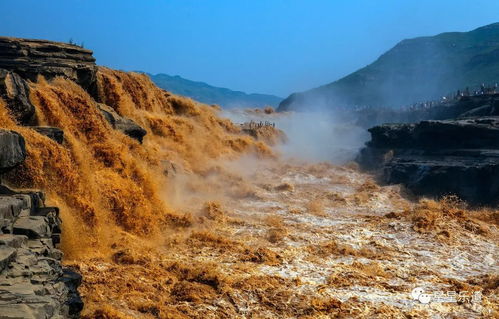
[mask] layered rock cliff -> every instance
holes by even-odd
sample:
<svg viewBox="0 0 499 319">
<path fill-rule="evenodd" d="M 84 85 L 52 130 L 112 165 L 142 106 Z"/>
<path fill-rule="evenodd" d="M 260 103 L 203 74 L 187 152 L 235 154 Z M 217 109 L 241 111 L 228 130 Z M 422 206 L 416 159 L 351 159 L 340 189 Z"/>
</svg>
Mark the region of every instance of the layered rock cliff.
<svg viewBox="0 0 499 319">
<path fill-rule="evenodd" d="M 60 241 L 61 224 L 58 207 L 46 207 L 44 192 L 36 191 L 14 191 L 0 184 L 0 318 L 68 318 L 77 317 L 83 305 L 78 293 L 77 288 L 81 281 L 81 276 L 69 269 L 61 266 L 62 252 L 56 248 Z M 26 159 L 26 151 L 24 138 L 16 132 L 0 129 L 0 172 L 6 172 L 21 164 Z"/>
<path fill-rule="evenodd" d="M 88 91 L 91 95 L 96 96 L 97 92 L 96 79 L 97 66 L 91 51 L 74 45 L 63 43 L 40 40 L 34 40 L 5 37 L 0 37 L 0 97 L 6 101 L 9 108 L 19 122 L 26 124 L 36 124 L 35 107 L 30 103 L 28 81 L 37 82 L 39 75 L 48 80 L 60 76 L 72 80 Z"/>
<path fill-rule="evenodd" d="M 92 51 L 75 45 L 57 42 L 42 40 L 23 39 L 7 37 L 0 37 L 0 69 L 3 69 L 15 72 L 23 78 L 35 82 L 40 74 L 47 79 L 51 79 L 57 76 L 62 76 L 72 80 L 88 91 L 95 93 L 96 77 L 97 68 Z"/>
<path fill-rule="evenodd" d="M 377 171 L 384 182 L 392 184 L 403 184 L 416 194 L 436 197 L 453 194 L 465 200 L 475 204 L 497 204 L 499 197 L 499 117 L 477 117 L 451 120 L 424 121 L 414 124 L 387 124 L 374 127 L 368 130 L 373 138 L 360 153 L 358 160 L 362 167 L 369 170 Z"/>
</svg>

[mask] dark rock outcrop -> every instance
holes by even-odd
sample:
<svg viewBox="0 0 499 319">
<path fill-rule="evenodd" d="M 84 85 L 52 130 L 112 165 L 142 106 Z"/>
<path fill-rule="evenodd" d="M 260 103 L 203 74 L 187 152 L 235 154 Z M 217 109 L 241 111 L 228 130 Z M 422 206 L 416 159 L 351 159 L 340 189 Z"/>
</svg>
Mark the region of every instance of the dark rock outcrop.
<svg viewBox="0 0 499 319">
<path fill-rule="evenodd" d="M 4 172 L 11 169 L 15 167 L 24 161 L 26 157 L 26 150 L 24 138 L 16 132 L 5 130 L 0 129 L 0 173 Z"/>
<path fill-rule="evenodd" d="M 64 283 L 68 290 L 67 298 L 65 303 L 68 308 L 68 313 L 70 317 L 77 317 L 83 308 L 84 304 L 79 293 L 77 289 L 82 283 L 82 276 L 78 273 L 69 268 L 64 268 L 62 277 L 58 278 L 60 282 Z"/>
<path fill-rule="evenodd" d="M 34 122 L 35 112 L 35 108 L 31 103 L 29 99 L 29 86 L 27 82 L 17 74 L 13 72 L 4 69 L 0 69 L 0 97 L 6 102 L 8 107 L 16 120 L 23 124 L 29 124 Z"/>
<path fill-rule="evenodd" d="M 97 69 L 92 51 L 75 45 L 65 43 L 42 40 L 25 39 L 6 37 L 0 37 L 0 69 L 3 69 L 14 72 L 26 80 L 36 81 L 38 76 L 41 75 L 48 79 L 60 76 L 70 79 L 77 83 L 94 96 L 96 92 L 96 75 Z"/>
<path fill-rule="evenodd" d="M 120 116 L 113 108 L 107 105 L 101 103 L 97 103 L 97 107 L 101 112 L 106 120 L 110 123 L 113 128 L 118 130 L 122 132 L 130 137 L 135 139 L 141 143 L 142 143 L 143 137 L 146 135 L 147 131 L 137 124 L 132 120 L 125 117 Z"/>
<path fill-rule="evenodd" d="M 62 144 L 64 140 L 64 131 L 60 129 L 55 127 L 41 126 L 38 126 L 34 127 L 30 127 L 34 130 L 41 134 L 46 136 L 60 144 Z"/>
<path fill-rule="evenodd" d="M 369 129 L 372 139 L 360 153 L 357 159 L 360 165 L 365 169 L 378 172 L 385 183 L 402 183 L 417 195 L 439 196 L 450 194 L 454 194 L 473 204 L 495 204 L 499 202 L 499 117 L 481 117 L 453 120 L 425 121 L 415 124 L 386 124 Z"/>
</svg>

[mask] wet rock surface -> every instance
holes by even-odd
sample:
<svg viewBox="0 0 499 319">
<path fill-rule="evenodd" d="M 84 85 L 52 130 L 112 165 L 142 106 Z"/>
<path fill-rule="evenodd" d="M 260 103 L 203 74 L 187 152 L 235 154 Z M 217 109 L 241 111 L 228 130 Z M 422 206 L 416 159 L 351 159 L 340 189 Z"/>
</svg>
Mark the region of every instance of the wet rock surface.
<svg viewBox="0 0 499 319">
<path fill-rule="evenodd" d="M 60 144 L 62 144 L 64 140 L 64 132 L 62 129 L 54 127 L 42 126 L 36 126 L 31 128 L 41 134 L 46 136 Z"/>
<path fill-rule="evenodd" d="M 106 120 L 110 123 L 113 128 L 118 130 L 122 132 L 128 136 L 135 139 L 141 143 L 142 143 L 143 137 L 146 135 L 147 131 L 137 124 L 132 120 L 122 116 L 117 113 L 113 108 L 107 105 L 101 103 L 97 103 L 97 107 L 103 115 Z"/>
<path fill-rule="evenodd" d="M 38 191 L 15 191 L 4 185 L 0 185 L 0 318 L 69 318 L 78 316 L 83 306 L 77 288 L 81 282 L 81 277 L 77 274 L 68 269 L 64 269 L 61 263 L 63 254 L 56 246 L 60 242 L 61 224 L 58 207 L 45 207 L 44 201 L 45 197 L 43 193 Z M 26 151 L 23 137 L 17 133 L 12 131 L 0 130 L 0 170 L 4 172 L 23 162 L 26 156 Z"/>
<path fill-rule="evenodd" d="M 418 195 L 439 196 L 450 194 L 454 194 L 469 202 L 476 204 L 496 204 L 499 197 L 499 117 L 479 117 L 452 120 L 432 121 L 425 121 L 415 124 L 387 124 L 374 127 L 369 130 L 373 138 L 360 153 L 358 161 L 364 169 L 377 171 L 384 182 L 391 184 L 403 184 Z"/>
<path fill-rule="evenodd" d="M 0 173 L 6 171 L 15 167 L 24 161 L 26 157 L 26 152 L 25 141 L 21 135 L 13 131 L 5 130 L 0 129 Z"/>
<path fill-rule="evenodd" d="M 35 108 L 29 100 L 29 84 L 21 77 L 15 73 L 4 69 L 0 69 L 0 96 L 7 104 L 7 105 L 14 116 L 20 123 L 26 124 L 33 123 L 35 119 Z"/>
</svg>

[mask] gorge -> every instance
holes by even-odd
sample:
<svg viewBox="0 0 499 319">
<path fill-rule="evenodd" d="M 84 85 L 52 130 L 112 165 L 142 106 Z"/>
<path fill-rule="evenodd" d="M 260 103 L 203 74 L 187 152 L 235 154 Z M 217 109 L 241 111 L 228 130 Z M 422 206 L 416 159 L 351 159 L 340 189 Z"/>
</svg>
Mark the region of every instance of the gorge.
<svg viewBox="0 0 499 319">
<path fill-rule="evenodd" d="M 496 316 L 498 307 L 497 246 L 497 210 L 490 207 L 474 207 L 454 197 L 413 199 L 401 185 L 378 185 L 373 176 L 360 171 L 355 163 L 340 165 L 286 158 L 275 146 L 287 140 L 279 126 L 235 123 L 223 117 L 218 105 L 206 105 L 159 88 L 144 74 L 119 71 L 96 65 L 91 51 L 74 45 L 42 40 L 0 38 L 0 170 L 1 174 L 0 201 L 0 318 L 239 318 L 254 317 L 277 318 L 389 318 L 400 317 L 425 318 L 442 314 L 465 317 Z M 483 119 L 471 120 L 444 120 L 414 124 L 387 125 L 371 129 L 373 139 L 362 153 L 365 167 L 408 171 L 411 184 L 422 166 L 437 154 L 460 157 L 454 160 L 460 168 L 473 156 L 485 161 L 482 166 L 450 173 L 457 179 L 480 179 L 491 172 L 485 162 L 495 160 L 496 121 Z M 431 291 L 458 291 L 481 297 L 480 302 L 424 304 L 409 295 L 417 286 Z M 290 114 L 250 110 L 252 116 L 271 123 Z M 448 131 L 462 135 L 458 142 L 451 137 L 434 140 L 427 136 Z M 485 186 L 491 193 L 479 193 L 489 199 L 495 197 L 496 185 L 492 178 Z M 431 184 L 440 176 L 431 170 L 421 187 Z M 407 182 L 390 172 L 391 182 Z M 476 135 L 491 137 L 477 144 Z M 470 194 L 463 183 L 463 195 Z"/>
</svg>

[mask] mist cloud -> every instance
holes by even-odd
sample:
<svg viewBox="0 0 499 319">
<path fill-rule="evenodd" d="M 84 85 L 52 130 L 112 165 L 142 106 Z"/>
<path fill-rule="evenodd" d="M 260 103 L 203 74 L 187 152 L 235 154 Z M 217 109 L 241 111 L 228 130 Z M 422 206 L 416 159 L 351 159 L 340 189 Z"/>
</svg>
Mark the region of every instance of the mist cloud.
<svg viewBox="0 0 499 319">
<path fill-rule="evenodd" d="M 283 156 L 298 159 L 312 161 L 328 161 L 337 164 L 343 164 L 354 159 L 358 151 L 369 138 L 369 134 L 365 129 L 355 124 L 355 118 L 350 118 L 341 112 L 323 112 L 319 111 L 303 112 L 290 112 L 266 114 L 260 113 L 248 112 L 244 110 L 227 110 L 223 115 L 229 118 L 236 123 L 242 123 L 252 121 L 269 121 L 275 123 L 277 128 L 283 130 L 288 138 L 287 142 L 277 146 L 277 149 Z"/>
</svg>

